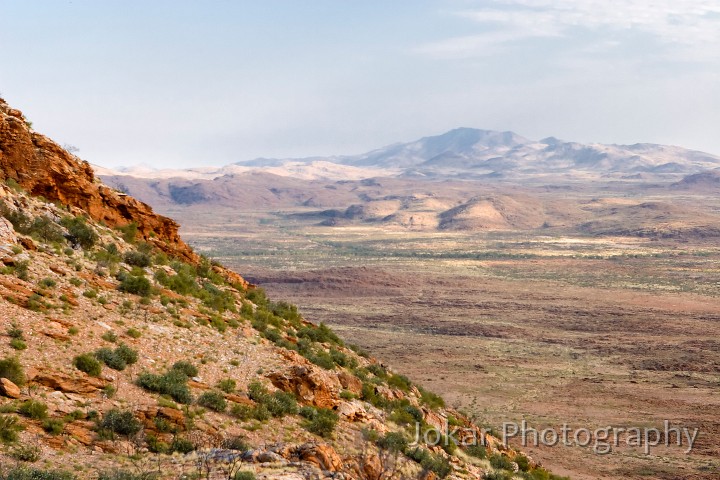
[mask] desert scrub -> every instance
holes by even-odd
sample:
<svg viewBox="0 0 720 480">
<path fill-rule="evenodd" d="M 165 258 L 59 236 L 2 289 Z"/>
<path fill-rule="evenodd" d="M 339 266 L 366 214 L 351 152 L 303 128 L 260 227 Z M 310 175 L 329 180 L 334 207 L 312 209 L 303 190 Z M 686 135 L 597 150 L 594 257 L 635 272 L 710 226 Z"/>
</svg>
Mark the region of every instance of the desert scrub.
<svg viewBox="0 0 720 480">
<path fill-rule="evenodd" d="M 248 384 L 248 397 L 258 403 L 256 408 L 263 407 L 268 413 L 274 417 L 282 417 L 286 415 L 294 414 L 298 412 L 297 402 L 295 396 L 289 393 L 281 391 L 277 391 L 271 394 L 267 390 L 260 382 L 255 381 Z"/>
<path fill-rule="evenodd" d="M 18 432 L 23 429 L 18 423 L 18 416 L 13 415 L 0 414 L 0 441 L 6 444 L 16 442 L 18 439 Z"/>
<path fill-rule="evenodd" d="M 30 462 L 30 463 L 38 461 L 40 459 L 42 451 L 37 445 L 28 444 L 26 445 L 19 445 L 15 446 L 9 450 L 9 455 L 14 459 L 23 462 Z"/>
<path fill-rule="evenodd" d="M 234 474 L 233 480 L 256 480 L 256 477 L 254 473 L 249 471 L 239 471 Z"/>
<path fill-rule="evenodd" d="M 24 385 L 26 380 L 23 368 L 16 357 L 6 357 L 0 361 L 0 377 L 8 379 L 17 385 L 20 386 Z"/>
<path fill-rule="evenodd" d="M 138 420 L 136 419 L 131 411 L 123 411 L 116 409 L 112 409 L 105 414 L 98 425 L 98 430 L 111 438 L 116 434 L 124 435 L 129 437 L 139 432 L 142 426 Z"/>
<path fill-rule="evenodd" d="M 2 480 L 76 480 L 76 477 L 71 473 L 64 470 L 46 470 L 25 466 L 16 466 L 6 472 L 3 472 Z"/>
<path fill-rule="evenodd" d="M 84 217 L 72 217 L 68 216 L 63 218 L 60 224 L 67 228 L 70 238 L 70 242 L 74 244 L 79 245 L 85 249 L 89 249 L 93 247 L 98 240 L 98 235 L 93 228 L 88 225 Z"/>
<path fill-rule="evenodd" d="M 129 328 L 125 333 L 126 333 L 126 335 L 132 338 L 137 339 L 141 337 L 142 333 L 138 330 L 134 328 Z"/>
<path fill-rule="evenodd" d="M 106 331 L 101 337 L 102 339 L 109 342 L 114 343 L 117 341 L 117 335 L 112 331 Z"/>
<path fill-rule="evenodd" d="M 121 371 L 125 369 L 127 365 L 132 365 L 138 361 L 138 353 L 134 350 L 123 343 L 113 350 L 106 347 L 99 349 L 95 352 L 95 357 L 109 367 L 115 370 Z"/>
<path fill-rule="evenodd" d="M 87 298 L 96 298 L 98 294 L 96 290 L 92 289 L 88 289 L 84 291 L 83 292 L 83 296 L 85 296 Z"/>
<path fill-rule="evenodd" d="M 47 418 L 47 411 L 48 409 L 46 404 L 42 402 L 34 400 L 27 400 L 20 405 L 18 411 L 19 413 L 32 419 L 38 420 L 42 420 Z"/>
<path fill-rule="evenodd" d="M 178 361 L 172 365 L 172 370 L 181 372 L 188 378 L 196 377 L 199 372 L 196 366 L 189 362 L 185 361 Z"/>
<path fill-rule="evenodd" d="M 123 258 L 124 262 L 132 266 L 136 266 L 142 268 L 148 267 L 152 265 L 152 261 L 151 256 L 145 253 L 138 251 L 130 251 L 126 252 Z"/>
<path fill-rule="evenodd" d="M 23 339 L 17 338 L 12 338 L 9 344 L 13 349 L 18 350 L 23 350 L 27 349 L 27 345 L 25 341 Z"/>
<path fill-rule="evenodd" d="M 42 426 L 44 430 L 48 433 L 52 435 L 57 435 L 61 434 L 64 428 L 65 423 L 62 419 L 56 418 L 49 418 L 44 420 Z"/>
<path fill-rule="evenodd" d="M 223 379 L 218 382 L 216 386 L 220 390 L 226 393 L 231 393 L 235 391 L 237 384 L 235 380 L 229 378 Z"/>
<path fill-rule="evenodd" d="M 307 419 L 303 424 L 303 425 L 308 431 L 321 437 L 326 438 L 332 437 L 335 427 L 339 419 L 338 414 L 331 410 L 322 408 L 318 409 L 313 408 L 309 409 L 303 408 L 300 413 Z"/>
<path fill-rule="evenodd" d="M 55 287 L 57 283 L 56 282 L 55 280 L 49 277 L 45 277 L 39 281 L 39 285 L 43 288 L 51 288 Z"/>
<path fill-rule="evenodd" d="M 118 288 L 120 291 L 128 293 L 135 294 L 145 297 L 151 294 L 151 285 L 149 280 L 143 276 L 137 276 L 123 271 L 118 274 L 117 279 L 121 282 Z"/>
<path fill-rule="evenodd" d="M 227 403 L 222 393 L 215 391 L 208 391 L 201 394 L 198 398 L 197 403 L 202 406 L 209 408 L 217 412 L 224 412 L 227 406 Z"/>
<path fill-rule="evenodd" d="M 490 464 L 493 468 L 497 469 L 508 470 L 513 470 L 514 466 L 513 462 L 507 457 L 503 455 L 498 453 L 493 455 L 489 457 Z"/>
<path fill-rule="evenodd" d="M 100 362 L 96 359 L 94 355 L 87 353 L 76 356 L 73 360 L 73 366 L 79 370 L 91 376 L 99 376 L 101 372 L 101 366 Z"/>
<path fill-rule="evenodd" d="M 187 384 L 188 376 L 180 370 L 172 369 L 161 375 L 144 372 L 140 374 L 137 380 L 137 385 L 150 391 L 170 396 L 174 400 L 179 403 L 188 404 L 192 403 L 192 396 Z"/>
</svg>

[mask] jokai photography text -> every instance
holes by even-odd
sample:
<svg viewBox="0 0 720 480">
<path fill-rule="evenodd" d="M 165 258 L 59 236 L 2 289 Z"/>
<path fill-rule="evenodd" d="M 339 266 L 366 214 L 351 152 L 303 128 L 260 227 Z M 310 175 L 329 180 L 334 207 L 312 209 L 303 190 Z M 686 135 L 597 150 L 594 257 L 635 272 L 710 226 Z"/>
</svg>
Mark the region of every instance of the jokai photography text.
<svg viewBox="0 0 720 480">
<path fill-rule="evenodd" d="M 511 440 L 516 440 L 524 447 L 590 447 L 596 454 L 603 455 L 612 453 L 618 447 L 641 448 L 645 455 L 650 455 L 655 448 L 683 447 L 686 454 L 691 453 L 701 429 L 674 424 L 666 419 L 661 427 L 635 426 L 607 426 L 600 428 L 590 428 L 570 425 L 565 423 L 558 427 L 534 428 L 524 420 L 519 423 L 515 422 L 503 422 L 501 437 L 503 445 L 508 447 Z M 443 418 L 442 424 L 438 427 L 416 423 L 413 445 L 421 444 L 445 446 L 452 442 L 460 446 L 486 446 L 486 434 L 497 434 L 488 430 L 451 425 L 447 418 Z"/>
</svg>

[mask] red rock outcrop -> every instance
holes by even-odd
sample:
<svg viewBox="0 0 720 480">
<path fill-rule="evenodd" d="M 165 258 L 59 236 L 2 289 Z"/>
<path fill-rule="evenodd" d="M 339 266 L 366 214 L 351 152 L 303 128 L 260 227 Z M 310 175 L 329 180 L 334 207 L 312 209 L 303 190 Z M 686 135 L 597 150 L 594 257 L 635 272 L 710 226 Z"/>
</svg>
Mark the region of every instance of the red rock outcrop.
<svg viewBox="0 0 720 480">
<path fill-rule="evenodd" d="M 154 213 L 148 205 L 102 184 L 95 176 L 92 168 L 88 162 L 79 159 L 45 136 L 31 130 L 21 111 L 12 108 L 0 97 L 0 178 L 14 180 L 30 193 L 69 206 L 70 210 L 88 214 L 94 220 L 112 227 L 120 227 L 133 223 L 137 225 L 139 236 L 167 253 L 192 263 L 198 263 L 199 257 L 179 236 L 177 223 L 171 219 Z M 222 268 L 222 273 L 232 282 L 241 284 L 245 289 L 248 285 L 241 276 Z"/>
<path fill-rule="evenodd" d="M 313 365 L 293 365 L 286 373 L 276 372 L 270 373 L 268 377 L 274 386 L 284 391 L 293 393 L 298 397 L 302 404 L 315 406 L 321 408 L 335 408 L 339 403 L 339 394 L 341 390 L 341 386 L 337 376 L 329 373 Z"/>
</svg>

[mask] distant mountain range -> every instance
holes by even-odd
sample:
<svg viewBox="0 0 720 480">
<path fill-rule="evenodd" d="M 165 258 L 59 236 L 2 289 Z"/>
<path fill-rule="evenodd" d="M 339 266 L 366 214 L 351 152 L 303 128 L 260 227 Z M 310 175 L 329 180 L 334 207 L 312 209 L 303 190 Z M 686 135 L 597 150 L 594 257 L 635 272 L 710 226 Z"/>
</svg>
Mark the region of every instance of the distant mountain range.
<svg viewBox="0 0 720 480">
<path fill-rule="evenodd" d="M 629 145 L 584 144 L 564 141 L 551 137 L 536 141 L 530 140 L 511 132 L 501 132 L 468 128 L 457 128 L 441 135 L 425 137 L 413 142 L 393 144 L 361 155 L 302 159 L 258 159 L 248 162 L 239 162 L 235 165 L 276 168 L 289 164 L 302 164 L 309 165 L 319 162 L 327 162 L 354 167 L 384 169 L 395 171 L 401 175 L 438 177 L 449 176 L 467 177 L 524 178 L 535 176 L 560 175 L 567 177 L 589 175 L 632 175 L 641 173 L 658 174 L 691 174 L 720 167 L 720 157 L 679 147 L 644 143 Z"/>
<path fill-rule="evenodd" d="M 216 168 L 159 171 L 140 167 L 121 171 L 97 170 L 104 183 L 130 194 L 169 214 L 190 208 L 201 214 L 222 209 L 247 211 L 268 210 L 279 212 L 304 224 L 335 226 L 362 224 L 431 231 L 464 230 L 471 231 L 553 229 L 591 234 L 661 237 L 687 235 L 697 238 L 720 236 L 720 218 L 693 198 L 720 191 L 720 157 L 679 147 L 649 144 L 621 145 L 583 144 L 551 138 L 532 141 L 513 133 L 461 128 L 440 135 L 388 146 L 361 155 L 291 159 L 257 159 Z M 608 195 L 621 199 L 601 200 Z"/>
<path fill-rule="evenodd" d="M 720 168 L 720 156 L 679 147 L 645 143 L 626 145 L 585 144 L 563 141 L 552 136 L 535 142 L 512 132 L 501 132 L 468 128 L 458 128 L 440 135 L 425 137 L 409 143 L 397 143 L 359 155 L 279 159 L 275 158 L 260 158 L 215 168 L 205 167 L 180 170 L 156 170 L 145 167 L 134 167 L 116 170 L 98 169 L 101 176 L 127 175 L 142 178 L 163 178 L 212 179 L 223 176 L 259 172 L 308 180 L 317 179 L 339 179 L 358 180 L 364 178 L 391 176 L 407 177 L 497 179 L 531 181 L 535 179 L 545 182 L 552 179 L 581 180 L 592 178 L 638 179 L 671 178 L 679 180 L 684 176 Z"/>
</svg>

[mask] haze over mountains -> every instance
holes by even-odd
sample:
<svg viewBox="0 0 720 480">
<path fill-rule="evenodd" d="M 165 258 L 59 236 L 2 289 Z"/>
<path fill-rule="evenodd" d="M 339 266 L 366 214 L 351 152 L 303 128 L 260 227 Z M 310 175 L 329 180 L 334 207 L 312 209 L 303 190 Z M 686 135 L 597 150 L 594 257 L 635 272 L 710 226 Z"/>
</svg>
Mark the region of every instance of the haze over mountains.
<svg viewBox="0 0 720 480">
<path fill-rule="evenodd" d="M 720 235 L 720 216 L 688 196 L 705 195 L 719 188 L 720 157 L 679 147 L 649 144 L 621 145 L 583 144 L 548 138 L 535 142 L 513 133 L 461 128 L 440 135 L 388 146 L 361 155 L 294 159 L 257 159 L 221 167 L 163 171 L 141 168 L 119 171 L 97 170 L 105 182 L 154 206 L 162 212 L 177 216 L 190 209 L 202 213 L 225 209 L 251 211 L 265 210 L 288 216 L 306 224 L 335 227 L 357 224 L 430 231 L 451 230 L 480 231 L 553 229 L 584 234 L 672 237 L 680 236 L 713 237 Z"/>
<path fill-rule="evenodd" d="M 512 132 L 501 132 L 468 128 L 458 128 L 440 135 L 427 137 L 412 142 L 389 145 L 363 154 L 295 159 L 272 159 L 262 158 L 239 162 L 220 168 L 199 168 L 184 170 L 158 171 L 146 168 L 128 168 L 115 172 L 100 170 L 101 175 L 116 173 L 148 178 L 167 178 L 172 177 L 209 179 L 260 170 L 278 175 L 299 178 L 354 179 L 378 176 L 402 176 L 436 178 L 466 178 L 528 180 L 556 177 L 568 180 L 592 177 L 626 178 L 630 175 L 687 175 L 720 168 L 720 157 L 705 153 L 674 146 L 641 143 L 630 145 L 585 144 L 565 141 L 552 137 L 536 141 L 527 139 Z"/>
</svg>

